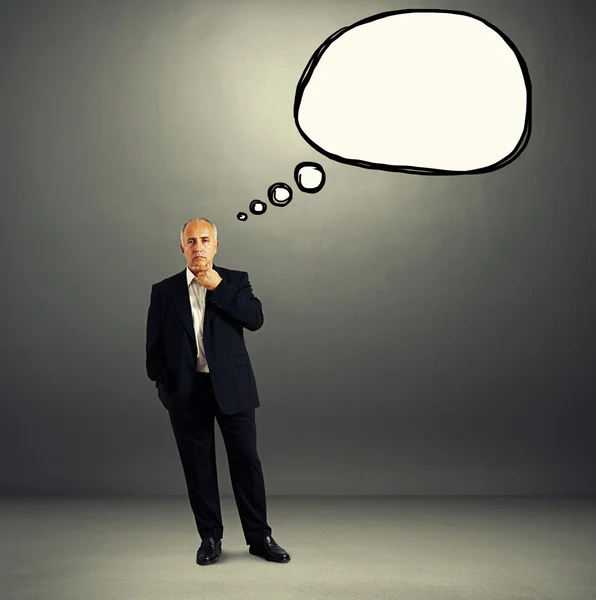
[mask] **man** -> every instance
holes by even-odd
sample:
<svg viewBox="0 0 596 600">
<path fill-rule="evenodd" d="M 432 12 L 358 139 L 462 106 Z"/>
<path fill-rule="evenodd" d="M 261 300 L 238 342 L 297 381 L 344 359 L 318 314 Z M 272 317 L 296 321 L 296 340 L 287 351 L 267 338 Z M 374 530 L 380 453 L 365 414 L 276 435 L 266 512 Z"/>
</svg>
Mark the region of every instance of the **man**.
<svg viewBox="0 0 596 600">
<path fill-rule="evenodd" d="M 159 398 L 168 411 L 185 477 L 190 503 L 201 540 L 196 559 L 199 565 L 211 565 L 220 558 L 223 533 L 215 454 L 214 417 L 218 423 L 226 449 L 233 491 L 245 539 L 251 554 L 276 562 L 289 562 L 290 555 L 274 541 L 266 516 L 266 498 L 263 473 L 257 450 L 255 408 L 260 406 L 254 375 L 244 339 L 244 328 L 256 332 L 263 324 L 262 304 L 252 293 L 247 273 L 212 265 L 219 245 L 216 226 L 204 218 L 193 218 L 182 227 L 180 247 L 187 261 L 184 271 L 152 285 L 147 321 L 146 366 L 149 379 L 156 382 Z"/>
</svg>

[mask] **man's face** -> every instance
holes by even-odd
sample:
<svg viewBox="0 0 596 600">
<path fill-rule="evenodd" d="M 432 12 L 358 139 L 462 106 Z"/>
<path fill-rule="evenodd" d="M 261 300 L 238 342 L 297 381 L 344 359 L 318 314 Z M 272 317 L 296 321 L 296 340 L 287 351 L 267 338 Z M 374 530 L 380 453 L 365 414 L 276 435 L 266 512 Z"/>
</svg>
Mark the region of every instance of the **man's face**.
<svg viewBox="0 0 596 600">
<path fill-rule="evenodd" d="M 181 249 L 187 260 L 189 267 L 204 268 L 208 268 L 212 266 L 213 258 L 220 243 L 214 241 L 214 233 L 211 225 L 203 221 L 193 221 L 186 226 L 183 237 L 184 243 L 180 245 Z"/>
</svg>

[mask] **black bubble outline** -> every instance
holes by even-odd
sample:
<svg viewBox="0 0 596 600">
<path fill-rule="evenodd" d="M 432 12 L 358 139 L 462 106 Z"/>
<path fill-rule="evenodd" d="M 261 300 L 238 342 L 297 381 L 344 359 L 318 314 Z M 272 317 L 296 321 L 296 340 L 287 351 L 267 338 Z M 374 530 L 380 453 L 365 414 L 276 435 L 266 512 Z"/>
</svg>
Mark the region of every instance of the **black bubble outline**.
<svg viewBox="0 0 596 600">
<path fill-rule="evenodd" d="M 267 211 L 268 207 L 266 203 L 258 199 L 256 199 L 251 201 L 249 207 L 249 211 L 253 214 L 257 216 L 259 216 L 263 214 Z M 255 208 L 254 208 L 257 203 L 262 205 L 263 206 L 263 210 L 259 212 L 255 211 Z"/>
<path fill-rule="evenodd" d="M 238 220 L 244 222 L 248 220 L 248 216 L 246 213 L 242 212 L 238 212 L 236 216 Z"/>
<path fill-rule="evenodd" d="M 291 187 L 287 184 L 283 182 L 276 182 L 269 187 L 267 193 L 268 198 L 270 203 L 275 206 L 280 207 L 284 207 L 288 205 L 293 199 L 293 191 Z M 273 193 L 277 188 L 282 188 L 288 191 L 289 195 L 287 199 L 282 201 L 278 200 L 274 197 Z"/>
<path fill-rule="evenodd" d="M 297 186 L 301 192 L 308 193 L 312 194 L 317 193 L 323 188 L 326 182 L 326 173 L 323 167 L 318 163 L 310 161 L 305 161 L 300 163 L 295 167 L 294 172 L 294 180 Z M 313 167 L 317 169 L 322 175 L 321 181 L 319 185 L 313 188 L 305 188 L 300 182 L 298 176 L 299 171 L 304 167 Z"/>
<path fill-rule="evenodd" d="M 293 110 L 294 122 L 300 134 L 306 142 L 318 152 L 338 162 L 363 168 L 428 176 L 455 175 L 471 175 L 491 172 L 500 169 L 514 161 L 523 152 L 529 141 L 531 133 L 532 95 L 531 81 L 528 67 L 520 52 L 509 37 L 495 26 L 486 20 L 471 13 L 465 11 L 442 9 L 406 9 L 379 13 L 361 20 L 351 25 L 338 30 L 326 39 L 313 54 L 303 72 L 297 85 Z M 381 163 L 374 163 L 357 159 L 349 159 L 326 151 L 307 136 L 300 126 L 298 120 L 298 111 L 304 91 L 309 82 L 318 63 L 326 50 L 335 40 L 348 31 L 356 27 L 390 16 L 409 13 L 429 13 L 446 13 L 464 16 L 478 20 L 496 32 L 508 45 L 515 54 L 521 69 L 526 87 L 527 99 L 526 104 L 527 108 L 523 131 L 517 144 L 510 154 L 493 164 L 488 166 L 472 170 L 460 171 L 415 167 L 408 165 L 392 165 Z"/>
</svg>

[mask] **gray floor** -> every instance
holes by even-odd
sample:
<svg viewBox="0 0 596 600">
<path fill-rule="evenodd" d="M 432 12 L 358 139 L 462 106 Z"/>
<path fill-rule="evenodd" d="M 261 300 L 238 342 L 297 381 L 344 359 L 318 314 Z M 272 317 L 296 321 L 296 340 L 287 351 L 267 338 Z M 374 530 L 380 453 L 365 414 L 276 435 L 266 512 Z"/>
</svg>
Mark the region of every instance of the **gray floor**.
<svg viewBox="0 0 596 600">
<path fill-rule="evenodd" d="M 1 537 L 0 596 L 3 600 L 61 600 L 304 599 L 347 600 L 351 599 L 466 600 L 596 600 L 596 498 L 280 497 L 268 496 L 269 521 L 275 538 L 293 557 L 288 564 L 274 564 L 248 554 L 233 498 L 222 498 L 224 525 L 223 553 L 219 563 L 205 567 L 194 564 L 199 542 L 187 498 L 75 499 L 0 498 Z"/>
</svg>

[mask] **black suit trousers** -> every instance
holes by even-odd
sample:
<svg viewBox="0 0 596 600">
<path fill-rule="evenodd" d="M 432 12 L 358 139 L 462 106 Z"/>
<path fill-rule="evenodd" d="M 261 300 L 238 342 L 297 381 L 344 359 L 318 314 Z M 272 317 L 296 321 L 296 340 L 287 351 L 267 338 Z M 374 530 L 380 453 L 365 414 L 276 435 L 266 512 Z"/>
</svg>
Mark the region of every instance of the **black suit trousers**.
<svg viewBox="0 0 596 600">
<path fill-rule="evenodd" d="M 257 437 L 254 408 L 231 415 L 222 412 L 216 400 L 210 375 L 197 373 L 192 391 L 184 406 L 173 406 L 169 411 L 170 419 L 185 477 L 191 507 L 201 539 L 212 536 L 217 539 L 224 537 L 216 465 L 214 419 L 217 420 L 225 445 L 233 491 L 246 543 L 261 542 L 265 536 L 272 534 L 267 522 L 265 485 L 261 464 L 257 451 Z"/>
</svg>

